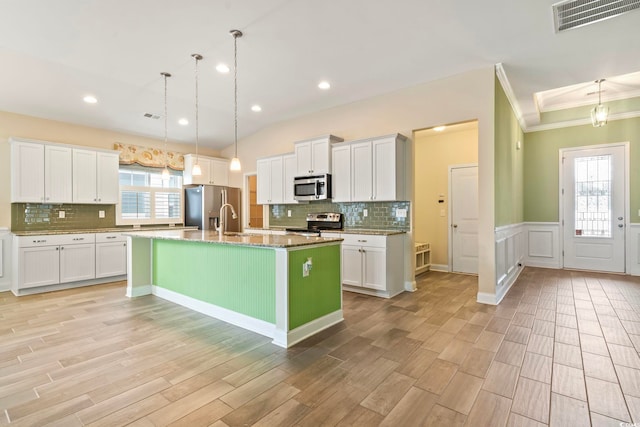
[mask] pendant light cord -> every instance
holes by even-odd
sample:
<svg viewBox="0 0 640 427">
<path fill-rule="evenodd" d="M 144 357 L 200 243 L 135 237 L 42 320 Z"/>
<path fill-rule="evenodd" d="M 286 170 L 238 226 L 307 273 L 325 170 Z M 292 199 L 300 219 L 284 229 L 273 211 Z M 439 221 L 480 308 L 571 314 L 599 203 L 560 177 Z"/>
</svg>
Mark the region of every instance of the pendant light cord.
<svg viewBox="0 0 640 427">
<path fill-rule="evenodd" d="M 235 152 L 235 158 L 238 158 L 237 151 L 237 134 L 238 124 L 237 103 L 237 95 L 238 91 L 237 86 L 237 39 L 238 35 L 234 33 L 234 130 Z"/>
<path fill-rule="evenodd" d="M 168 121 L 167 96 L 167 77 L 171 77 L 171 73 L 163 72 L 161 74 L 164 78 L 164 157 L 165 169 L 167 169 L 167 161 L 168 157 L 167 150 Z"/>
<path fill-rule="evenodd" d="M 199 147 L 199 91 L 198 80 L 199 82 L 198 75 L 198 62 L 202 57 L 198 54 L 193 54 L 195 61 L 195 119 L 196 153 L 196 164 L 198 164 L 199 158 L 198 145 Z"/>
</svg>

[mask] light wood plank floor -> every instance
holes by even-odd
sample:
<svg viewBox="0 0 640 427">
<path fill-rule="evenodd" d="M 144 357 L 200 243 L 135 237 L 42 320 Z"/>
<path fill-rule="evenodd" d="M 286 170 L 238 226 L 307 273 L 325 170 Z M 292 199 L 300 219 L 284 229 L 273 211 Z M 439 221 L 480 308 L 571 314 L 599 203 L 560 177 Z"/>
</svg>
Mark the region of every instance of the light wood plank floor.
<svg viewBox="0 0 640 427">
<path fill-rule="evenodd" d="M 419 290 L 386 300 L 349 293 L 344 294 L 344 322 L 287 351 L 270 344 L 270 340 L 151 296 L 129 299 L 124 296 L 124 282 L 19 298 L 0 292 L 0 425 L 114 426 L 123 425 L 146 426 L 170 425 L 201 426 L 377 426 L 543 426 L 601 426 L 640 421 L 640 278 L 528 268 L 498 307 L 476 304 L 476 277 L 430 272 L 419 277 Z"/>
</svg>

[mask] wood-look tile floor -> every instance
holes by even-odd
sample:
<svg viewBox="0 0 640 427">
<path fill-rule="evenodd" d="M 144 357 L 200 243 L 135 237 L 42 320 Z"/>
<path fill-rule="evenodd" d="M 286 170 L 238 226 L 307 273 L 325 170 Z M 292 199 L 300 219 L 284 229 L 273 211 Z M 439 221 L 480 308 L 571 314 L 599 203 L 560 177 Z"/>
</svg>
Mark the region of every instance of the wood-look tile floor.
<svg viewBox="0 0 640 427">
<path fill-rule="evenodd" d="M 640 421 L 640 278 L 634 277 L 526 268 L 499 307 L 476 304 L 477 281 L 475 277 L 432 272 L 419 276 L 418 291 L 387 300 L 350 293 L 344 293 L 344 322 L 288 350 L 273 346 L 268 339 L 151 296 L 129 299 L 124 296 L 124 282 L 19 298 L 0 292 L 0 425 L 113 426 L 185 425 L 190 426 L 449 426 L 610 426 Z"/>
</svg>

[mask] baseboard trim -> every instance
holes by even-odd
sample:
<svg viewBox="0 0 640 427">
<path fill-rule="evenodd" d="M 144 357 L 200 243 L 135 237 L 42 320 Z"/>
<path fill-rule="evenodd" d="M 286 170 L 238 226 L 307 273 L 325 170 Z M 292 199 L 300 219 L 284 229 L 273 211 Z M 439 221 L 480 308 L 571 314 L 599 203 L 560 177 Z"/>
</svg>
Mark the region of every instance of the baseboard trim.
<svg viewBox="0 0 640 427">
<path fill-rule="evenodd" d="M 445 273 L 449 272 L 449 266 L 447 265 L 435 264 L 431 264 L 431 266 L 430 270 L 432 271 L 445 272 Z"/>
<path fill-rule="evenodd" d="M 298 327 L 286 333 L 280 330 L 274 330 L 273 339 L 273 344 L 286 348 L 290 347 L 314 335 L 319 332 L 343 321 L 344 319 L 342 310 L 340 309 Z"/>
<path fill-rule="evenodd" d="M 160 287 L 153 285 L 151 288 L 154 295 L 203 314 L 223 321 L 248 330 L 270 338 L 274 338 L 276 328 L 274 324 L 242 314 L 235 312 L 213 304 L 201 301 L 191 297 Z"/>
<path fill-rule="evenodd" d="M 497 305 L 497 303 L 496 294 L 490 293 L 478 292 L 477 297 L 477 302 L 483 304 L 493 305 Z"/>
<path fill-rule="evenodd" d="M 133 298 L 152 294 L 152 286 L 154 285 L 144 285 L 142 286 L 137 286 L 133 288 L 131 288 L 127 287 L 126 296 L 130 298 Z"/>
</svg>

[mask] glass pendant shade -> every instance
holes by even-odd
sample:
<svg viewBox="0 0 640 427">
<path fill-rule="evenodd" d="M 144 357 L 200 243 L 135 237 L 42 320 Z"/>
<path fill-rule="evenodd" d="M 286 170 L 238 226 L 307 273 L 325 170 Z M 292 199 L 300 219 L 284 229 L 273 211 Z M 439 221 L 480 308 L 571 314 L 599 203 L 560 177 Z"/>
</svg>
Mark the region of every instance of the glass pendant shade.
<svg viewBox="0 0 640 427">
<path fill-rule="evenodd" d="M 167 181 L 169 180 L 171 175 L 166 165 L 162 172 L 162 179 L 163 181 Z"/>
<path fill-rule="evenodd" d="M 192 175 L 195 176 L 200 176 L 202 175 L 202 171 L 200 165 L 197 163 L 193 165 L 192 170 Z"/>
<path fill-rule="evenodd" d="M 591 111 L 591 119 L 593 127 L 601 127 L 607 124 L 609 109 L 607 106 L 600 104 L 596 105 Z"/>
<path fill-rule="evenodd" d="M 241 165 L 240 161 L 238 157 L 233 157 L 230 163 L 230 170 L 233 171 L 240 171 L 241 169 Z"/>
</svg>

